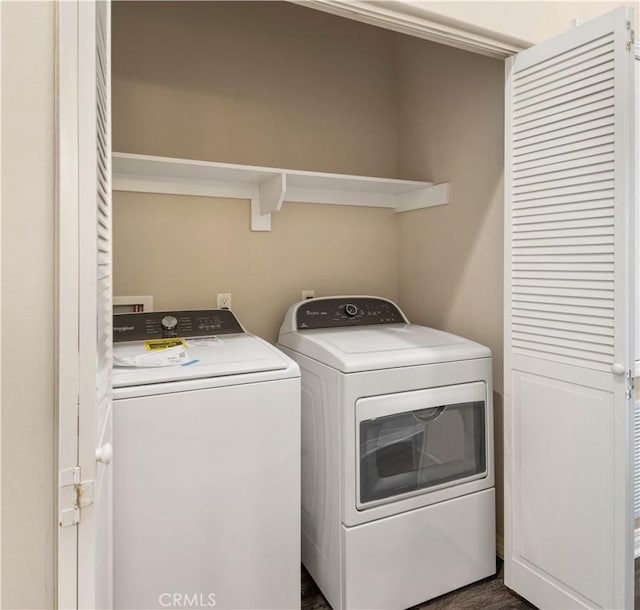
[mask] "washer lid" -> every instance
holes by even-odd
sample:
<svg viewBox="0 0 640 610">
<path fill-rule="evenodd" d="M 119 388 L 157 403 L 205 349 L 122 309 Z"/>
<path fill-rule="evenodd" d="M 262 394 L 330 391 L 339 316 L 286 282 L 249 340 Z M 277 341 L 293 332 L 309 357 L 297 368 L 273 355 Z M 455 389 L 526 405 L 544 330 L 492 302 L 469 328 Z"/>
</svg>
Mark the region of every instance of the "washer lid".
<svg viewBox="0 0 640 610">
<path fill-rule="evenodd" d="M 349 328 L 306 330 L 282 334 L 279 338 L 279 344 L 346 373 L 445 362 L 491 357 L 490 349 L 482 345 L 452 334 L 422 326 L 410 324 L 390 324 L 382 326 L 368 326 Z"/>
<path fill-rule="evenodd" d="M 128 367 L 114 366 L 113 375 L 113 387 L 124 387 L 176 381 L 271 371 L 281 371 L 290 367 L 291 361 L 287 356 L 265 341 L 255 336 L 243 333 L 241 334 L 193 338 L 185 339 L 187 356 L 183 364 L 153 367 Z M 114 355 L 121 359 L 127 359 L 149 353 L 143 341 L 114 343 Z M 298 376 L 297 367 L 291 370 Z"/>
</svg>

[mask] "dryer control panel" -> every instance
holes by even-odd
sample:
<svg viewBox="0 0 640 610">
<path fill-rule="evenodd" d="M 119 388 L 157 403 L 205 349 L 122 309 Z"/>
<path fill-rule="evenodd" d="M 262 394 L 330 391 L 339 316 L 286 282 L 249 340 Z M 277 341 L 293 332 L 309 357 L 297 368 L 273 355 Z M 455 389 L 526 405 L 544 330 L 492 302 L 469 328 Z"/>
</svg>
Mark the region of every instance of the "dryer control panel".
<svg viewBox="0 0 640 610">
<path fill-rule="evenodd" d="M 116 314 L 113 315 L 113 342 L 142 341 L 175 337 L 180 338 L 200 337 L 244 332 L 237 319 L 230 310 L 197 310 L 193 311 L 180 311 Z"/>
<path fill-rule="evenodd" d="M 335 298 L 325 298 L 311 299 L 300 304 L 296 313 L 296 326 L 298 330 L 354 326 L 407 323 L 406 319 L 396 305 L 385 299 L 370 297 L 337 297 Z"/>
</svg>

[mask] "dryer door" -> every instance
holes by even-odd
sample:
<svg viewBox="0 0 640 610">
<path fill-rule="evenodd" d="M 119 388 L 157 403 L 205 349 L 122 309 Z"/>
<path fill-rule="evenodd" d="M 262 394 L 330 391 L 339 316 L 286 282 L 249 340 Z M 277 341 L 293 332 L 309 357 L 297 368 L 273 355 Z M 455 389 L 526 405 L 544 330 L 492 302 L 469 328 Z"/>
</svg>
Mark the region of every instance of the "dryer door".
<svg viewBox="0 0 640 610">
<path fill-rule="evenodd" d="M 360 399 L 356 404 L 356 445 L 358 449 L 357 476 L 358 508 L 362 509 L 407 497 L 457 485 L 487 476 L 487 444 L 486 387 L 484 383 L 478 382 Z"/>
</svg>

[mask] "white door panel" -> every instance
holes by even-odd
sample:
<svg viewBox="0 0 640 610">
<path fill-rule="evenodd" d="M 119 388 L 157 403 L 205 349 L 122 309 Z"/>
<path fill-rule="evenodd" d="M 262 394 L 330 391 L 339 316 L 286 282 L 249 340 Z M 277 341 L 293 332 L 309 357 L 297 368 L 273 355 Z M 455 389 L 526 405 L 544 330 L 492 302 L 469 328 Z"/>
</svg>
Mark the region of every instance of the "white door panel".
<svg viewBox="0 0 640 610">
<path fill-rule="evenodd" d="M 96 463 L 96 450 L 111 444 L 111 196 L 110 71 L 110 5 L 108 0 L 67 1 L 58 7 L 58 93 L 59 169 L 58 256 L 59 412 L 58 440 L 60 468 L 75 469 L 75 479 L 66 476 L 70 483 L 58 493 L 61 507 L 71 507 L 72 519 L 61 520 L 58 549 L 58 606 L 62 608 L 112 608 L 112 554 L 111 466 L 106 458 Z"/>
<path fill-rule="evenodd" d="M 105 418 L 105 424 L 104 429 L 99 437 L 98 449 L 102 451 L 104 457 L 97 463 L 95 491 L 96 501 L 95 530 L 96 546 L 95 569 L 96 573 L 95 588 L 95 608 L 107 610 L 113 607 L 113 482 L 113 469 L 109 453 L 113 446 L 112 423 L 112 410 L 110 407 Z"/>
<path fill-rule="evenodd" d="M 527 569 L 543 578 L 552 574 L 565 590 L 591 607 L 612 607 L 613 601 L 607 592 L 613 591 L 613 565 L 602 571 L 601 557 L 613 557 L 615 510 L 613 476 L 613 457 L 609 449 L 613 444 L 613 423 L 608 413 L 612 394 L 599 388 L 568 383 L 539 375 L 515 371 L 513 376 L 514 426 L 521 431 L 519 442 L 514 446 L 514 462 L 519 465 L 514 477 L 514 518 L 520 525 L 514 532 L 514 546 L 519 549 L 520 560 Z"/>
<path fill-rule="evenodd" d="M 633 168 L 633 52 L 628 47 L 633 11 L 624 7 L 513 57 L 507 62 L 505 220 L 505 584 L 541 608 L 615 608 L 632 606 L 633 588 L 631 453 L 632 419 L 627 372 L 633 367 L 634 343 Z"/>
<path fill-rule="evenodd" d="M 77 29 L 78 25 L 77 7 L 70 3 L 58 3 L 57 8 L 58 37 L 57 60 L 58 65 L 56 94 L 58 107 L 57 127 L 58 131 L 57 154 L 59 172 L 57 216 L 57 272 L 56 283 L 58 287 L 57 320 L 57 396 L 58 424 L 57 428 L 58 470 L 68 472 L 78 465 L 78 409 L 77 398 L 79 381 L 78 360 L 78 212 L 78 151 L 76 146 L 78 126 L 77 107 L 77 73 L 76 66 L 78 51 Z M 77 525 L 66 525 L 64 515 L 70 516 L 74 511 L 76 489 L 70 484 L 58 488 L 57 575 L 57 607 L 74 609 L 77 605 Z"/>
<path fill-rule="evenodd" d="M 96 451 L 111 443 L 112 297 L 111 198 L 110 33 L 110 5 L 108 0 L 94 0 L 90 2 L 79 2 L 79 60 L 80 132 L 79 141 L 80 175 L 79 184 L 81 204 L 80 215 L 80 329 L 79 358 L 80 362 L 79 453 L 79 462 L 84 478 L 93 480 L 93 503 L 82 510 L 78 534 L 78 605 L 82 608 L 112 608 L 112 524 L 111 463 L 96 462 Z"/>
</svg>

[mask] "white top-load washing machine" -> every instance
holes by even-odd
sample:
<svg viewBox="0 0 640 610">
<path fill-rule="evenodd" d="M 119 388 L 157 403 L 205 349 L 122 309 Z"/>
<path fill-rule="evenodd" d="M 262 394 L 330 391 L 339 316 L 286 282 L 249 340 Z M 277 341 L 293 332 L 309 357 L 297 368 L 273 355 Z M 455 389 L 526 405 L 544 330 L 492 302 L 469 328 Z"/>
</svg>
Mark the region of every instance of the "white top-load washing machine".
<svg viewBox="0 0 640 610">
<path fill-rule="evenodd" d="M 300 375 L 298 365 L 268 343 L 245 332 L 232 313 L 224 310 L 124 314 L 114 315 L 114 607 L 136 609 L 196 607 L 278 609 L 300 608 Z"/>
<path fill-rule="evenodd" d="M 383 298 L 348 296 L 310 299 L 293 305 L 285 316 L 277 345 L 300 365 L 302 376 L 302 560 L 333 608 L 407 608 L 495 573 L 495 516 L 491 353 L 488 348 L 452 334 L 411 324 L 395 304 Z"/>
</svg>

